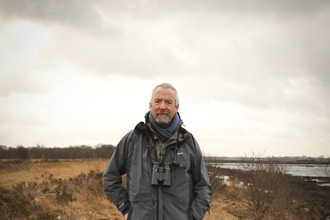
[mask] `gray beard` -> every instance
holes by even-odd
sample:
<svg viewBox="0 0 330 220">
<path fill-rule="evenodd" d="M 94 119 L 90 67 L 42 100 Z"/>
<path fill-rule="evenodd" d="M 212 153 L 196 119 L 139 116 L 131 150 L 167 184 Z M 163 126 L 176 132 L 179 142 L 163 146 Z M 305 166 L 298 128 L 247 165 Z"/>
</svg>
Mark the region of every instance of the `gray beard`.
<svg viewBox="0 0 330 220">
<path fill-rule="evenodd" d="M 159 116 L 158 118 L 157 116 L 155 120 L 157 124 L 162 125 L 168 125 L 171 121 L 169 117 L 163 116 Z"/>
</svg>

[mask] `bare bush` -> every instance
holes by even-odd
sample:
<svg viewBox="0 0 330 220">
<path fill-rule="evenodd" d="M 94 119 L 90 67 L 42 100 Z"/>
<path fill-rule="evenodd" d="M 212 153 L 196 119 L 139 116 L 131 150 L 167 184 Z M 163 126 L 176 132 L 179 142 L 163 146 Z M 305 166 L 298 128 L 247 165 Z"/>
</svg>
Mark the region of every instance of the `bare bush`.
<svg viewBox="0 0 330 220">
<path fill-rule="evenodd" d="M 231 197 L 240 202 L 245 209 L 240 213 L 241 217 L 245 218 L 247 217 L 251 219 L 265 219 L 266 216 L 272 216 L 273 219 L 284 219 L 288 215 L 286 211 L 289 203 L 292 203 L 292 188 L 290 184 L 290 178 L 285 174 L 287 170 L 286 166 L 277 164 L 278 163 L 264 161 L 262 157 L 253 155 L 254 156 L 242 158 L 242 163 L 238 164 L 239 172 L 238 178 L 243 183 L 236 186 L 236 190 L 231 192 Z"/>
<path fill-rule="evenodd" d="M 219 168 L 214 165 L 207 165 L 207 168 L 209 175 L 210 182 L 212 187 L 211 203 L 211 205 L 213 200 L 218 198 L 224 193 L 226 186 L 226 185 L 221 177 L 222 177 L 222 175 Z"/>
<path fill-rule="evenodd" d="M 86 214 L 93 215 L 93 211 L 97 212 L 102 208 L 101 204 L 104 206 L 100 199 L 104 198 L 104 202 L 108 202 L 103 192 L 102 172 L 98 170 L 90 170 L 89 174 L 82 173 L 79 175 L 68 180 L 55 179 L 52 174 L 44 178 L 42 183 L 30 182 L 27 183 L 23 182 L 13 185 L 10 190 L 0 186 L 0 215 L 5 219 L 55 219 L 58 215 L 69 219 L 79 219 Z M 86 207 L 98 206 L 89 211 L 89 213 L 79 213 L 78 211 L 85 209 L 77 209 L 78 212 L 66 212 L 63 207 L 72 207 L 79 206 L 79 204 L 85 204 Z M 96 201 L 90 204 L 91 200 Z"/>
</svg>

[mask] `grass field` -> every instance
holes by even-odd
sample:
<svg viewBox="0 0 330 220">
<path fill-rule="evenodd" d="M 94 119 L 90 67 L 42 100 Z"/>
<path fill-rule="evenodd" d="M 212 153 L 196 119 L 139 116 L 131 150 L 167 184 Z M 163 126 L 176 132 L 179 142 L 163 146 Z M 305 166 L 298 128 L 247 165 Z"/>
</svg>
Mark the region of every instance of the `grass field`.
<svg viewBox="0 0 330 220">
<path fill-rule="evenodd" d="M 16 161 L 10 161 L 2 160 L 0 172 L 0 187 L 1 193 L 0 215 L 5 219 L 25 219 L 29 218 L 36 219 L 108 219 L 120 220 L 124 218 L 116 208 L 108 199 L 103 191 L 102 185 L 102 174 L 109 160 L 58 160 L 54 161 L 48 160 Z M 212 200 L 211 209 L 205 216 L 205 220 L 217 219 L 224 220 L 239 219 L 226 212 L 235 206 L 235 204 L 221 196 L 217 196 Z"/>
</svg>

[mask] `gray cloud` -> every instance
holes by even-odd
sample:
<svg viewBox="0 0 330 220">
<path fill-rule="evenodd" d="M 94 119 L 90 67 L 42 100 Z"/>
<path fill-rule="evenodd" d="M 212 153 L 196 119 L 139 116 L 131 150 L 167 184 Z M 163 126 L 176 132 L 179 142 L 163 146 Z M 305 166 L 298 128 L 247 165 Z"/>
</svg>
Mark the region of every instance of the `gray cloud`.
<svg viewBox="0 0 330 220">
<path fill-rule="evenodd" d="M 45 94 L 59 91 L 60 83 L 56 75 L 60 71 L 62 77 L 73 72 L 80 76 L 106 80 L 112 77 L 134 78 L 150 82 L 164 80 L 173 81 L 181 86 L 186 97 L 194 106 L 186 112 L 191 113 L 197 108 L 195 114 L 216 113 L 214 109 L 202 106 L 218 105 L 225 114 L 232 114 L 227 108 L 242 111 L 242 119 L 237 112 L 222 124 L 224 118 L 210 117 L 202 127 L 210 127 L 213 138 L 203 134 L 202 140 L 213 145 L 217 143 L 237 143 L 249 145 L 265 143 L 272 145 L 294 142 L 305 137 L 310 139 L 302 141 L 320 143 L 323 148 L 328 140 L 325 135 L 329 130 L 330 106 L 330 78 L 328 73 L 330 52 L 328 41 L 330 37 L 330 1 L 244 1 L 142 1 L 73 1 L 32 0 L 22 1 L 0 0 L 0 18 L 2 22 L 0 31 L 4 34 L 2 46 L 13 40 L 6 35 L 6 27 L 17 22 L 30 22 L 37 25 L 50 35 L 49 39 L 36 47 L 33 60 L 29 54 L 24 57 L 15 57 L 17 50 L 21 46 L 20 42 L 6 47 L 11 54 L 1 53 L 2 57 L 12 56 L 16 59 L 10 64 L 2 61 L 0 69 L 0 97 L 9 98 L 14 94 Z M 224 126 L 218 130 L 218 124 Z M 246 120 L 241 124 L 239 120 Z"/>
<path fill-rule="evenodd" d="M 120 30 L 112 25 L 103 21 L 102 17 L 93 4 L 93 1 L 83 0 L 79 1 L 75 0 L 59 0 L 61 1 L 53 0 L 20 0 L 16 1 L 4 0 L 0 0 L 0 13 L 2 18 L 7 21 L 16 20 L 29 20 L 47 25 L 54 24 L 64 25 L 72 28 L 81 30 L 90 34 L 97 34 L 99 37 L 104 35 L 108 37 L 120 34 Z"/>
<path fill-rule="evenodd" d="M 88 70 L 102 75 L 120 72 L 129 75 L 141 74 L 150 77 L 156 72 L 164 74 L 186 74 L 184 71 L 197 75 L 201 72 L 217 73 L 230 72 L 231 76 L 238 75 L 241 79 L 243 71 L 263 78 L 265 74 L 295 74 L 303 74 L 297 70 L 298 66 L 308 65 L 311 70 L 307 74 L 311 72 L 322 77 L 321 81 L 328 80 L 328 75 L 324 67 L 330 50 L 326 40 L 329 36 L 329 15 L 330 4 L 326 1 L 311 2 L 307 1 L 238 1 L 233 2 L 223 1 L 203 1 L 191 2 L 185 1 L 147 2 L 143 4 L 136 1 L 104 1 L 98 2 L 86 1 L 18 1 L 1 1 L 2 17 L 28 19 L 42 23 L 46 22 L 63 24 L 72 28 L 84 31 L 95 36 L 89 37 L 64 29 L 55 42 L 51 57 L 57 59 L 68 59 L 79 66 Z M 132 24 L 141 25 L 145 22 L 150 26 L 146 31 L 151 31 L 160 24 L 169 22 L 169 31 L 174 33 L 175 42 L 170 44 L 160 37 L 154 36 L 148 41 L 143 41 L 143 30 L 124 28 L 123 23 L 131 19 Z M 181 59 L 175 53 L 174 48 L 180 50 L 188 56 L 194 53 L 191 63 Z M 113 31 L 121 34 L 99 39 L 107 30 L 108 26 Z M 244 41 L 240 38 L 234 39 L 238 35 L 242 35 Z M 212 13 L 206 16 L 198 13 Z M 222 42 L 230 44 L 228 48 Z"/>
</svg>

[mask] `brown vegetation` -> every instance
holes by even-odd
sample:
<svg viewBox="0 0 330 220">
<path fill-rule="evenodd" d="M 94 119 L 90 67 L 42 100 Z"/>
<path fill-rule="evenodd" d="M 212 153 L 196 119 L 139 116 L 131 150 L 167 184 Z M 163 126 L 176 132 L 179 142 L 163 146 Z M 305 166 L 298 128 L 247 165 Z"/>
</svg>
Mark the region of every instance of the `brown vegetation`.
<svg viewBox="0 0 330 220">
<path fill-rule="evenodd" d="M 20 219 L 54 219 L 60 217 L 63 219 L 123 219 L 121 215 L 114 206 L 107 198 L 103 192 L 102 175 L 108 160 L 84 160 L 66 161 L 58 160 L 56 161 L 35 161 L 16 163 L 11 165 L 2 161 L 3 167 L 0 171 L 1 177 L 5 176 L 7 178 L 1 178 L 0 185 L 0 215 L 5 219 L 11 219 L 15 218 Z M 6 182 L 10 181 L 11 185 Z"/>
<path fill-rule="evenodd" d="M 32 160 L 28 161 L 12 160 L 1 160 L 2 166 L 0 170 L 1 179 L 0 182 L 0 215 L 5 219 L 10 219 L 14 218 L 21 219 L 54 219 L 61 215 L 61 219 L 111 219 L 124 220 L 123 216 L 109 200 L 103 192 L 102 173 L 109 160 Z M 213 210 L 207 213 L 204 219 L 208 220 L 215 219 L 224 219 L 228 220 L 237 218 L 226 212 L 225 208 L 228 204 L 223 201 L 220 194 L 215 193 L 212 203 Z M 219 184 L 219 190 L 224 190 L 223 182 L 213 178 L 213 185 Z"/>
<path fill-rule="evenodd" d="M 219 167 L 213 171 L 210 175 L 211 183 L 213 178 L 218 177 L 223 175 L 230 176 L 225 190 L 220 199 L 223 203 L 228 203 L 224 207 L 225 211 L 238 219 L 279 219 L 277 220 L 288 219 L 296 220 L 305 219 L 326 219 L 330 214 L 330 199 L 329 201 L 330 190 L 330 186 L 320 186 L 314 182 L 306 182 L 301 178 L 288 175 L 283 175 L 278 169 L 277 164 L 269 164 L 257 165 L 250 164 L 242 166 L 259 166 L 258 170 L 248 170 L 252 168 L 244 170 L 238 170 L 226 169 Z M 211 212 L 216 212 L 216 207 L 213 201 L 211 207 Z M 262 170 L 267 168 L 267 173 Z"/>
<path fill-rule="evenodd" d="M 0 171 L 1 178 L 0 183 L 0 215 L 5 219 L 55 219 L 59 216 L 63 219 L 112 219 L 123 220 L 123 216 L 109 200 L 103 192 L 102 173 L 108 162 L 107 160 L 49 160 L 9 161 L 1 160 L 2 165 Z M 270 196 L 272 202 L 265 202 L 266 211 L 259 219 L 319 219 L 329 214 L 329 203 L 326 196 L 330 193 L 329 187 L 319 187 L 315 184 L 302 182 L 296 179 L 278 173 L 281 178 L 273 177 L 269 174 L 262 172 L 244 172 L 219 168 L 214 166 L 208 166 L 209 175 L 213 190 L 211 201 L 211 210 L 205 214 L 204 220 L 258 219 L 255 213 L 260 213 L 260 210 L 251 208 L 254 200 L 265 200 L 264 196 Z M 264 189 L 271 187 L 263 179 L 272 179 L 277 196 Z M 252 183 L 253 179 L 257 180 L 252 184 L 258 187 L 253 189 L 246 184 L 240 184 L 243 180 Z M 229 185 L 223 182 L 222 175 L 232 176 L 229 180 Z"/>
</svg>

